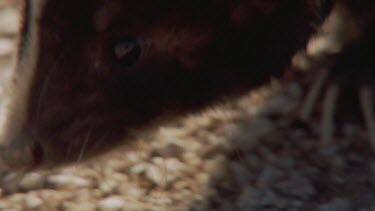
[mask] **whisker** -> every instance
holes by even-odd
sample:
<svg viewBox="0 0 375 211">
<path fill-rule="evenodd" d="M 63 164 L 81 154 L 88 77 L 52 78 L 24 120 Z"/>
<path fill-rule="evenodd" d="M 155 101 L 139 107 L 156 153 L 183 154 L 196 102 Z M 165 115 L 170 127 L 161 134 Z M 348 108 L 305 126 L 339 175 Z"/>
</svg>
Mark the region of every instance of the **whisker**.
<svg viewBox="0 0 375 211">
<path fill-rule="evenodd" d="M 69 141 L 68 144 L 67 151 L 65 153 L 65 161 L 69 161 L 69 159 L 68 159 L 72 151 L 74 141 L 73 143 L 73 141 Z"/>
<path fill-rule="evenodd" d="M 80 150 L 79 154 L 76 161 L 80 162 L 81 160 L 82 162 L 83 157 L 88 145 L 88 143 L 90 139 L 92 133 L 93 127 L 91 127 L 88 132 L 84 140 L 84 141 L 81 146 L 82 146 Z"/>
<path fill-rule="evenodd" d="M 102 141 L 105 140 L 103 141 L 107 140 L 106 138 L 108 134 L 110 134 L 112 130 L 112 128 L 108 128 L 106 132 L 104 132 L 102 136 L 100 137 L 102 138 L 97 139 L 95 143 L 92 145 L 91 146 L 89 150 L 89 152 L 91 151 L 95 152 L 98 150 L 95 150 L 99 147 L 104 145 L 101 145 Z"/>
<path fill-rule="evenodd" d="M 43 82 L 42 88 L 40 91 L 38 100 L 37 104 L 36 113 L 36 121 L 39 121 L 40 116 L 42 108 L 41 109 L 43 101 L 46 95 L 46 92 L 50 83 L 50 79 L 53 72 L 54 73 L 55 70 L 57 70 L 57 66 L 58 66 L 57 62 L 55 62 L 55 65 L 49 68 L 47 74 L 47 75 L 44 81 Z M 63 53 L 61 53 L 56 57 L 58 61 L 59 60 L 63 57 Z"/>
</svg>

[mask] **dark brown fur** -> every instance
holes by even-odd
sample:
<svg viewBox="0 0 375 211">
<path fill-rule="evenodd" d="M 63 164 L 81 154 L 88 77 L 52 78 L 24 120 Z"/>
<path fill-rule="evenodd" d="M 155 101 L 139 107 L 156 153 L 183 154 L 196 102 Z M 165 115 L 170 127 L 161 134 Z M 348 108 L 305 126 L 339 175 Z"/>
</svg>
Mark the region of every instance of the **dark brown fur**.
<svg viewBox="0 0 375 211">
<path fill-rule="evenodd" d="M 27 116 L 22 128 L 22 136 L 38 145 L 37 157 L 42 158 L 45 165 L 75 161 L 92 156 L 121 144 L 123 139 L 130 136 L 136 131 L 144 129 L 158 119 L 194 111 L 226 97 L 236 95 L 265 82 L 272 76 L 280 76 L 295 51 L 303 47 L 313 30 L 313 23 L 316 19 L 314 8 L 310 0 L 205 0 L 126 1 L 122 0 L 49 0 L 43 12 L 40 22 L 40 50 L 27 104 Z M 115 40 L 130 36 L 139 38 L 148 44 L 139 62 L 129 68 L 122 65 L 113 58 L 111 45 Z"/>
</svg>

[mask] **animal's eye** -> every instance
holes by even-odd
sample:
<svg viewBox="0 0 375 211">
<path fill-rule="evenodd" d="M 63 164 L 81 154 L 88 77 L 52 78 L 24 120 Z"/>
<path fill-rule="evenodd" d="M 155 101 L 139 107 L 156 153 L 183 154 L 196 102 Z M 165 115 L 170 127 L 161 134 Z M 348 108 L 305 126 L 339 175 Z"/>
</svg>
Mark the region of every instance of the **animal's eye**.
<svg viewBox="0 0 375 211">
<path fill-rule="evenodd" d="M 128 67 L 133 65 L 137 63 L 140 58 L 142 52 L 142 48 L 141 43 L 138 39 L 132 38 L 125 38 L 115 42 L 112 47 L 113 54 L 115 58 L 119 63 Z"/>
</svg>

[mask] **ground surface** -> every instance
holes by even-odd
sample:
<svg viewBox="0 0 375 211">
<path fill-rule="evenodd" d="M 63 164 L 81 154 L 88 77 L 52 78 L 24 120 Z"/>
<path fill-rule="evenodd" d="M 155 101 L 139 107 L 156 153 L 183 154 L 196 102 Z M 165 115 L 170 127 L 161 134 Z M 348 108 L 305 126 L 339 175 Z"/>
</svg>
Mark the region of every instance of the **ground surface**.
<svg viewBox="0 0 375 211">
<path fill-rule="evenodd" d="M 32 172 L 11 180 L 13 174 L 3 173 L 0 191 L 0 210 L 125 210 L 139 211 L 144 210 L 176 211 L 189 210 L 243 210 L 247 211 L 296 210 L 339 211 L 355 210 L 368 211 L 375 210 L 375 163 L 374 151 L 366 138 L 366 134 L 355 125 L 346 125 L 332 144 L 323 145 L 319 138 L 319 124 L 303 124 L 290 120 L 284 116 L 289 113 L 299 100 L 298 96 L 301 92 L 298 85 L 290 85 L 276 95 L 265 100 L 270 93 L 271 87 L 262 88 L 235 101 L 186 118 L 160 128 L 151 134 L 139 139 L 134 146 L 126 146 L 105 156 L 92 161 L 67 167 L 40 172 Z M 0 76 L 5 76 L 11 69 L 13 64 L 12 59 L 16 48 L 15 41 L 17 30 L 17 12 L 14 8 L 18 2 L 14 0 L 0 0 Z"/>
</svg>

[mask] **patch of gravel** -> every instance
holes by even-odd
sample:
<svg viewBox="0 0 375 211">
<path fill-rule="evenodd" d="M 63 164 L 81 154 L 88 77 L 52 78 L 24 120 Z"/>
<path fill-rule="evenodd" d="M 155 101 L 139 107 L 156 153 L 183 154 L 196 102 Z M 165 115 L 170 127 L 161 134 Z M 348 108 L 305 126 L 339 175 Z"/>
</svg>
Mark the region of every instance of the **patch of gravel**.
<svg viewBox="0 0 375 211">
<path fill-rule="evenodd" d="M 167 126 L 162 126 L 150 135 L 141 137 L 132 146 L 125 146 L 104 156 L 87 162 L 51 170 L 19 174 L 4 172 L 1 177 L 0 200 L 0 210 L 72 210 L 83 211 L 88 210 L 173 211 L 198 210 L 247 211 L 267 211 L 286 210 L 290 211 L 309 210 L 324 211 L 375 210 L 375 157 L 366 133 L 357 125 L 344 125 L 331 143 L 324 144 L 319 138 L 319 124 L 296 121 L 290 118 L 293 109 L 297 106 L 303 92 L 298 84 L 292 83 L 280 90 L 277 84 L 262 88 L 235 101 L 177 121 Z M 10 25 L 10 29 L 0 28 L 0 53 L 0 71 L 10 70 L 10 63 L 5 62 L 14 53 L 13 44 L 16 32 Z M 0 20 L 6 15 L 16 17 L 17 11 L 0 1 Z M 271 93 L 276 90 L 277 94 Z"/>
</svg>

